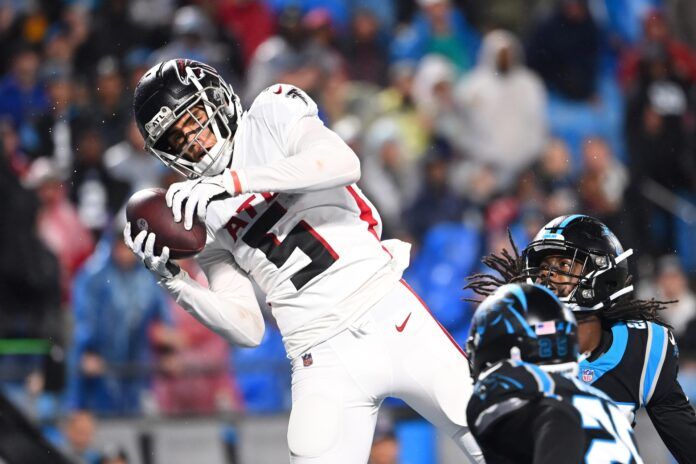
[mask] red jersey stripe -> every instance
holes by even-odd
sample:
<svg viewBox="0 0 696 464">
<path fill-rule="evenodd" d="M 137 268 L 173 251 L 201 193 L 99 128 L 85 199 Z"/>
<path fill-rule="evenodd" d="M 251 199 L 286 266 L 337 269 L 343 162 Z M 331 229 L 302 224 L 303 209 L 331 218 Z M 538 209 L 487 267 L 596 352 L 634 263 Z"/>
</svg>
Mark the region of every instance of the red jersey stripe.
<svg viewBox="0 0 696 464">
<path fill-rule="evenodd" d="M 360 212 L 360 219 L 368 224 L 368 231 L 371 233 L 379 240 L 379 237 L 375 228 L 378 224 L 377 220 L 374 216 L 372 210 L 365 200 L 360 196 L 352 186 L 347 186 L 346 188 L 355 201 L 357 205 Z"/>
</svg>

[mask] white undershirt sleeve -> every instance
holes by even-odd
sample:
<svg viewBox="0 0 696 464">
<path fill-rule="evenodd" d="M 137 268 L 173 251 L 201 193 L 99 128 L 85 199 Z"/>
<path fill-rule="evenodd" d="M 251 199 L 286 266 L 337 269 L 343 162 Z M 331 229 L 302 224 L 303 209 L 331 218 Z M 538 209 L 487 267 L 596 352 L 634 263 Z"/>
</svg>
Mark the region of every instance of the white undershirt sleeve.
<svg viewBox="0 0 696 464">
<path fill-rule="evenodd" d="M 223 250 L 215 250 L 211 252 L 205 250 L 196 259 L 203 270 L 209 282 L 209 288 L 205 287 L 191 278 L 183 269 L 174 278 L 161 280 L 160 285 L 166 289 L 184 309 L 207 327 L 233 344 L 251 347 L 258 346 L 262 339 L 265 327 L 262 315 L 250 280 L 238 267 L 229 253 Z"/>
<path fill-rule="evenodd" d="M 253 166 L 235 171 L 238 177 L 241 193 L 258 192 L 286 192 L 290 193 L 316 191 L 349 185 L 358 181 L 360 177 L 360 163 L 356 154 L 338 135 L 329 129 L 316 117 L 304 117 L 299 120 L 291 132 L 285 148 L 289 156 L 264 166 Z"/>
</svg>

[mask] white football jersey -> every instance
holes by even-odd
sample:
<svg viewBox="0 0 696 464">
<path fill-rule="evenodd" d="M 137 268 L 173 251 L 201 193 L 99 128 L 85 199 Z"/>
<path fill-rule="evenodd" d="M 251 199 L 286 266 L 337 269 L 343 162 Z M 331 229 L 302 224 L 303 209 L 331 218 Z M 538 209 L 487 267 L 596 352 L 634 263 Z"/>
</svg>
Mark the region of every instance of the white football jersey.
<svg viewBox="0 0 696 464">
<path fill-rule="evenodd" d="M 251 193 L 209 203 L 206 220 L 208 235 L 206 248 L 199 257 L 207 260 L 232 256 L 237 265 L 250 276 L 265 294 L 283 337 L 288 356 L 292 358 L 341 331 L 389 292 L 400 278 L 403 265 L 380 243 L 381 223 L 378 213 L 355 184 L 312 192 L 298 193 Z M 232 170 L 264 165 L 291 155 L 287 146 L 290 133 L 297 122 L 304 117 L 317 118 L 317 105 L 301 90 L 285 83 L 271 87 L 260 94 L 242 118 L 235 136 Z"/>
</svg>

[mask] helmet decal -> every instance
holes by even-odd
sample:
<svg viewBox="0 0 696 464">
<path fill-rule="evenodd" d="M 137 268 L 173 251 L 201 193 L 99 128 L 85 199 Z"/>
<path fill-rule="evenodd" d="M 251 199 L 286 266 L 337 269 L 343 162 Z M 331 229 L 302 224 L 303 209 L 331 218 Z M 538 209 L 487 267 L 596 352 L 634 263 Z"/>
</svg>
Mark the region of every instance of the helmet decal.
<svg viewBox="0 0 696 464">
<path fill-rule="evenodd" d="M 176 119 L 174 113 L 169 107 L 163 106 L 160 110 L 149 122 L 145 124 L 145 128 L 152 138 L 159 138 L 164 132 Z"/>
<path fill-rule="evenodd" d="M 606 225 L 602 224 L 602 228 L 601 232 L 604 237 L 609 241 L 614 248 L 614 252 L 617 256 L 622 254 L 624 250 L 616 235 L 611 232 L 611 231 Z"/>
<path fill-rule="evenodd" d="M 183 84 L 188 84 L 188 77 L 186 73 L 186 60 L 181 59 L 177 59 L 176 62 L 176 72 L 179 79 Z"/>
</svg>

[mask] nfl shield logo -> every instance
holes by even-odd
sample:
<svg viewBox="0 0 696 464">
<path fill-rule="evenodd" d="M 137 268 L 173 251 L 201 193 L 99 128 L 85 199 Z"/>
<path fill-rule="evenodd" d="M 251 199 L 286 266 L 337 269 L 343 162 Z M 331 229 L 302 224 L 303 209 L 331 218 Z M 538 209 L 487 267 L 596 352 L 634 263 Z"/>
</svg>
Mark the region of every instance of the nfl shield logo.
<svg viewBox="0 0 696 464">
<path fill-rule="evenodd" d="M 582 372 L 582 380 L 587 383 L 591 383 L 594 378 L 594 370 L 592 369 L 583 369 Z"/>
<path fill-rule="evenodd" d="M 311 353 L 305 353 L 307 354 L 302 355 L 303 365 L 304 367 L 308 367 L 312 365 L 313 363 L 313 359 Z"/>
</svg>

